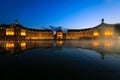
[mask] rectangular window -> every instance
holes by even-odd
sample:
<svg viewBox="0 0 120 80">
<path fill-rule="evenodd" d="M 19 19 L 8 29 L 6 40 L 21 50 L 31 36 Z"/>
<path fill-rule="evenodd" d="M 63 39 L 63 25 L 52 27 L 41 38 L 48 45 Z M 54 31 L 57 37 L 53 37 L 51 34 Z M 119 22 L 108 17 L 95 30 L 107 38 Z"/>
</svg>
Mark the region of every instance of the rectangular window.
<svg viewBox="0 0 120 80">
<path fill-rule="evenodd" d="M 26 35 L 26 31 L 25 30 L 21 30 L 21 36 L 25 36 Z"/>
<path fill-rule="evenodd" d="M 105 36 L 112 36 L 113 34 L 113 32 L 111 31 L 105 31 Z"/>
<path fill-rule="evenodd" d="M 14 35 L 14 29 L 12 28 L 8 28 L 10 29 L 6 29 L 6 35 Z"/>
<path fill-rule="evenodd" d="M 99 34 L 96 30 L 93 34 L 93 36 L 99 36 Z"/>
</svg>

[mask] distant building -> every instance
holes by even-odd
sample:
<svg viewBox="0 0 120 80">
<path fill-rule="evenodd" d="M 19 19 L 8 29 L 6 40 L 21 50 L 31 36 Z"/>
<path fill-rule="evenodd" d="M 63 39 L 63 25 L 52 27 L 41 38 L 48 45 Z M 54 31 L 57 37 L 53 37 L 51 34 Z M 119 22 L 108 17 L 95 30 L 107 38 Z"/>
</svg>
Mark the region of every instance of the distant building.
<svg viewBox="0 0 120 80">
<path fill-rule="evenodd" d="M 79 39 L 109 39 L 107 38 L 114 39 L 119 39 L 120 37 L 120 24 L 108 24 L 104 23 L 104 19 L 102 19 L 101 22 L 102 23 L 94 27 L 85 29 L 68 29 L 66 33 L 62 33 L 64 32 L 60 29 L 56 31 L 56 34 L 54 34 L 52 30 L 48 29 L 33 29 L 24 27 L 21 25 L 19 25 L 18 20 L 15 20 L 15 23 L 11 25 L 1 24 L 0 27 L 0 40 L 19 40 L 17 41 L 21 40 L 19 41 L 24 40 L 46 40 L 61 39 L 59 40 L 64 39 L 68 40 L 71 39 L 69 40 L 76 39 L 74 40 Z"/>
</svg>

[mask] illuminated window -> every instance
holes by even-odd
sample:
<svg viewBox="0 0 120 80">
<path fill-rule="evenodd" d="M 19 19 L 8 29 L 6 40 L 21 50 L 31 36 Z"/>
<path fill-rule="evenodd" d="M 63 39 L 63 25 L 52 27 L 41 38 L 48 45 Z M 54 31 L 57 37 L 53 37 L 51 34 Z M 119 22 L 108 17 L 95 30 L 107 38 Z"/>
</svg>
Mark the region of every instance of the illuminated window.
<svg viewBox="0 0 120 80">
<path fill-rule="evenodd" d="M 93 34 L 93 36 L 99 36 L 99 34 L 96 30 Z"/>
<path fill-rule="evenodd" d="M 105 33 L 105 36 L 112 36 L 113 34 L 113 32 L 111 31 L 105 31 L 104 35 Z"/>
<path fill-rule="evenodd" d="M 14 29 L 6 29 L 6 35 L 14 35 Z"/>
<path fill-rule="evenodd" d="M 21 36 L 25 36 L 26 35 L 26 31 L 25 30 L 21 30 Z"/>
<path fill-rule="evenodd" d="M 31 39 L 39 39 L 36 37 L 31 37 Z"/>
</svg>

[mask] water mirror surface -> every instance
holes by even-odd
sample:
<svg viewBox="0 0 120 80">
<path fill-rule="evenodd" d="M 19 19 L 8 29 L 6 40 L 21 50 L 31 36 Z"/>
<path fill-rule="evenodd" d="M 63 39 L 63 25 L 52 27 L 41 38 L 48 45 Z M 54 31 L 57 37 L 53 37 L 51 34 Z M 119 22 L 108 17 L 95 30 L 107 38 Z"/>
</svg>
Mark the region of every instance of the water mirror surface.
<svg viewBox="0 0 120 80">
<path fill-rule="evenodd" d="M 33 78 L 37 78 L 58 79 L 71 79 L 75 80 L 80 79 L 91 79 L 95 80 L 98 79 L 120 80 L 120 40 L 61 40 L 55 41 L 51 40 L 49 41 L 0 41 L 0 66 L 1 76 L 0 78 L 4 80 L 11 79 L 22 79 L 26 77 L 28 79 Z"/>
</svg>

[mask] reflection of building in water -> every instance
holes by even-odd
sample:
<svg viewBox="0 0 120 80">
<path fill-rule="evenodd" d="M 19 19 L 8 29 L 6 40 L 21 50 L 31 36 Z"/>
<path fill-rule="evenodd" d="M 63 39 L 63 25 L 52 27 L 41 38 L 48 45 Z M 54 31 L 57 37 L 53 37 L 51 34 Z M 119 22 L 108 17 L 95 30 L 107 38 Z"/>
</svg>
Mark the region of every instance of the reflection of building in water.
<svg viewBox="0 0 120 80">
<path fill-rule="evenodd" d="M 54 41 L 50 40 L 52 41 L 27 41 L 27 42 L 26 45 L 27 43 L 27 48 L 49 48 L 53 47 Z"/>
<path fill-rule="evenodd" d="M 50 41 L 6 41 L 0 42 L 0 46 L 1 44 L 0 49 L 0 53 L 2 51 L 3 55 L 5 51 L 7 53 L 14 53 L 12 54 L 18 55 L 19 53 L 28 49 L 35 48 L 52 48 L 53 46 L 54 41 L 52 40 Z M 4 52 L 3 52 L 3 51 L 4 51 Z"/>
<path fill-rule="evenodd" d="M 20 43 L 21 49 L 21 50 L 25 50 L 26 48 L 26 42 L 22 42 Z"/>
<path fill-rule="evenodd" d="M 112 42 L 105 42 L 104 45 L 106 47 L 112 47 Z"/>
<path fill-rule="evenodd" d="M 111 41 L 107 40 L 109 41 L 106 40 L 104 41 L 93 41 L 93 47 L 100 47 L 109 48 L 113 47 L 113 44 L 114 42 L 110 40 Z"/>
<path fill-rule="evenodd" d="M 93 45 L 94 47 L 98 47 L 99 46 L 99 42 L 97 41 L 93 41 Z"/>
<path fill-rule="evenodd" d="M 62 40 L 58 40 L 57 42 L 57 46 L 62 47 L 63 45 L 63 41 Z"/>
<path fill-rule="evenodd" d="M 48 29 L 34 29 L 23 27 L 23 26 L 18 24 L 18 20 L 15 21 L 15 24 L 11 25 L 6 25 L 4 24 L 0 25 L 0 40 L 26 40 L 30 41 L 28 40 L 49 40 L 53 39 L 51 40 L 56 39 L 102 39 L 106 38 L 104 39 L 113 38 L 111 39 L 116 38 L 120 38 L 120 24 L 108 24 L 104 23 L 104 19 L 102 19 L 101 22 L 102 23 L 94 27 L 85 29 L 68 29 L 66 33 L 63 33 L 61 29 L 58 30 L 55 35 L 54 35 L 52 30 Z"/>
<path fill-rule="evenodd" d="M 65 46 L 65 47 L 70 48 L 79 48 L 88 49 L 96 51 L 100 53 L 103 59 L 103 56 L 106 54 L 116 54 L 120 55 L 120 49 L 119 44 L 120 46 L 120 41 L 119 40 L 115 41 L 117 40 L 113 41 L 114 40 L 88 40 L 90 41 L 86 40 L 87 41 L 83 40 L 79 41 L 81 40 L 75 40 L 73 41 L 67 40 Z"/>
<path fill-rule="evenodd" d="M 14 50 L 15 45 L 14 42 L 7 42 L 5 46 L 6 48 L 6 50 L 10 51 Z"/>
</svg>

